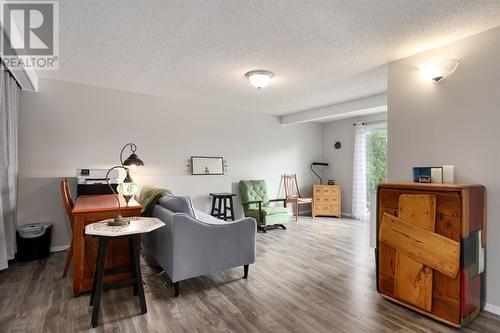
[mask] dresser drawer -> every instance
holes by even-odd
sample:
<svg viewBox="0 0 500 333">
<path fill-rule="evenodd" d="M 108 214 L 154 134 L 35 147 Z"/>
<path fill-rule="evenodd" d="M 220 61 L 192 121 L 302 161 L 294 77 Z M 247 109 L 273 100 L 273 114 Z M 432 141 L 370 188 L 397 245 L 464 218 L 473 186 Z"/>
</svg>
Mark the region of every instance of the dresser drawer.
<svg viewBox="0 0 500 333">
<path fill-rule="evenodd" d="M 332 205 L 330 204 L 319 204 L 315 203 L 314 205 L 314 209 L 317 215 L 318 214 L 324 213 L 328 214 L 332 212 Z"/>
<path fill-rule="evenodd" d="M 324 204 L 332 204 L 333 202 L 332 197 L 330 196 L 315 196 L 314 198 L 314 202 L 319 204 L 323 203 Z"/>
<path fill-rule="evenodd" d="M 313 193 L 315 196 L 318 195 L 323 195 L 324 191 L 324 186 L 316 185 L 313 188 Z"/>
</svg>

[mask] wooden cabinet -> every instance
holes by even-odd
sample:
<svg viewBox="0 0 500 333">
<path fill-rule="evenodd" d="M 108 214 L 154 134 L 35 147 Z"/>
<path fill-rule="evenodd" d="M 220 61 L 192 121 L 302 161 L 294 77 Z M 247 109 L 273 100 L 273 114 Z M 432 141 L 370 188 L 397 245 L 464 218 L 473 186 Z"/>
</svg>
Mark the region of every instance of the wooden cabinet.
<svg viewBox="0 0 500 333">
<path fill-rule="evenodd" d="M 377 289 L 382 296 L 438 320 L 457 327 L 464 326 L 477 317 L 484 304 L 485 279 L 484 258 L 486 239 L 485 188 L 480 185 L 397 183 L 388 183 L 380 185 L 378 191 L 377 234 Z"/>
<path fill-rule="evenodd" d="M 332 216 L 341 217 L 341 187 L 336 185 L 313 185 L 313 194 L 312 215 L 313 219 L 316 216 Z"/>
<path fill-rule="evenodd" d="M 73 230 L 73 294 L 77 296 L 84 292 L 91 291 L 98 254 L 98 240 L 92 236 L 85 234 L 85 225 L 95 222 L 116 217 L 118 210 L 116 198 L 111 194 L 106 195 L 84 195 L 78 197 L 72 211 L 74 217 Z M 131 260 L 129 245 L 127 239 L 112 239 L 109 244 L 105 266 L 106 269 L 116 269 L 117 272 L 106 277 L 106 282 L 112 282 L 125 280 L 131 277 L 131 273 L 117 268 L 129 267 Z M 120 212 L 123 217 L 140 216 L 142 207 L 133 199 L 126 205 L 125 200 L 120 196 L 121 207 Z"/>
</svg>

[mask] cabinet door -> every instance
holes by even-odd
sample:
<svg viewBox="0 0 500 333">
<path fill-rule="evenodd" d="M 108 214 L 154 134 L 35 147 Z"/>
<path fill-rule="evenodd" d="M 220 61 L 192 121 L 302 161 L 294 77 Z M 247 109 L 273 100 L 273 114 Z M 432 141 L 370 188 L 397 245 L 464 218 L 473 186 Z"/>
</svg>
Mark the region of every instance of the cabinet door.
<svg viewBox="0 0 500 333">
<path fill-rule="evenodd" d="M 435 233 L 460 242 L 461 228 L 461 199 L 460 192 L 442 191 L 428 191 L 413 189 L 390 189 L 384 188 L 379 191 L 378 196 L 378 225 L 382 220 L 383 215 L 385 212 L 398 217 L 399 199 L 402 194 L 430 194 L 436 196 Z M 453 279 L 448 277 L 437 271 L 434 271 L 432 285 L 432 307 L 430 313 L 439 318 L 456 324 L 460 324 L 460 273 Z M 395 281 L 396 253 L 395 249 L 379 241 L 378 246 L 378 265 L 379 291 L 383 294 L 395 299 Z"/>
</svg>

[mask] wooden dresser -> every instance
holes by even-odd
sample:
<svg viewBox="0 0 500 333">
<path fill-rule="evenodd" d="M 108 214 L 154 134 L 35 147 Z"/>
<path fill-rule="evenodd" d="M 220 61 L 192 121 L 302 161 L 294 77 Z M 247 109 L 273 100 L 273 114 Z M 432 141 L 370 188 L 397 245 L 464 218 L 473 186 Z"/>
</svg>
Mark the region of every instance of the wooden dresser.
<svg viewBox="0 0 500 333">
<path fill-rule="evenodd" d="M 379 186 L 378 193 L 377 238 L 377 289 L 381 295 L 409 308 L 455 327 L 464 326 L 475 319 L 484 305 L 485 275 L 484 259 L 486 236 L 485 188 L 479 185 L 398 183 L 387 183 Z"/>
<path fill-rule="evenodd" d="M 316 216 L 332 216 L 341 217 L 341 187 L 336 185 L 313 185 L 313 194 L 312 215 L 313 219 Z"/>
</svg>

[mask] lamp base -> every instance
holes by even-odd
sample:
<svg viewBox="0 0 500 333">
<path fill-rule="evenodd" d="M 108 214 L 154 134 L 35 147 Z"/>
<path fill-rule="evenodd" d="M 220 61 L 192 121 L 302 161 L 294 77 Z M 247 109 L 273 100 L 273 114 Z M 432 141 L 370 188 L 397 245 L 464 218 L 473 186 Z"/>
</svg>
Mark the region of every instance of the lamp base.
<svg viewBox="0 0 500 333">
<path fill-rule="evenodd" d="M 107 224 L 109 226 L 126 226 L 130 224 L 130 220 L 126 219 L 125 219 L 120 215 L 122 214 L 118 214 L 114 219 L 109 221 Z"/>
</svg>

